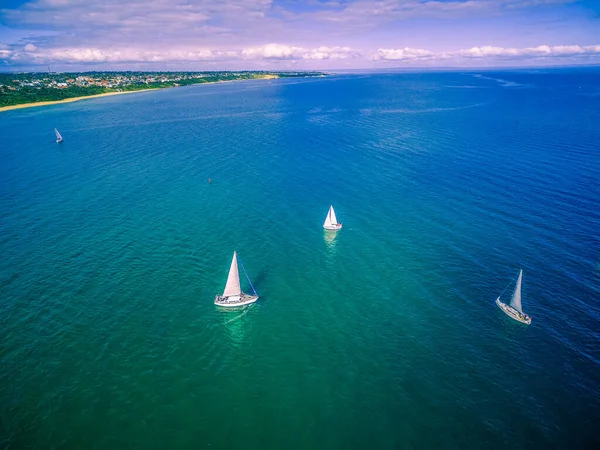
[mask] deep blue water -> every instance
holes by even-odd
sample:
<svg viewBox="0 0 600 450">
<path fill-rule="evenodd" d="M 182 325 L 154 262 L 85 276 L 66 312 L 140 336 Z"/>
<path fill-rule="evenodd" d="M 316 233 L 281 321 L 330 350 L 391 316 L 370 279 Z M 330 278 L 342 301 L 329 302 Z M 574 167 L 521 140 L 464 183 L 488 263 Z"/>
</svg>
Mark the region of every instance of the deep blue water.
<svg viewBox="0 0 600 450">
<path fill-rule="evenodd" d="M 600 273 L 600 70 L 338 75 L 322 79 L 293 79 L 196 86 L 118 96 L 0 113 L 0 448 L 378 448 L 594 448 L 600 444 Z M 214 295 L 223 290 L 233 250 L 237 250 L 261 298 L 252 308 L 224 312 L 213 305 Z M 520 268 L 524 269 L 523 306 L 534 322 L 527 327 L 509 319 L 493 303 L 501 291 L 508 295 Z M 322 223 L 331 203 L 345 227 L 336 234 L 323 232 Z M 55 144 L 52 129 L 58 127 L 66 141 Z"/>
</svg>

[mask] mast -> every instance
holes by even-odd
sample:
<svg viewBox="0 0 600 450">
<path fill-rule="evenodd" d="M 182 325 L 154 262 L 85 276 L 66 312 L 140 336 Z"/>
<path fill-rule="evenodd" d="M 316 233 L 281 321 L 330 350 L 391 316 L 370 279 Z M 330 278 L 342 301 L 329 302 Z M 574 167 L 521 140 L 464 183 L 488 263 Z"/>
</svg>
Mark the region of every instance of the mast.
<svg viewBox="0 0 600 450">
<path fill-rule="evenodd" d="M 521 303 L 521 293 L 522 275 L 523 271 L 521 269 L 519 275 L 510 304 L 510 306 L 521 313 L 523 313 Z"/>
<path fill-rule="evenodd" d="M 58 140 L 62 140 L 62 137 L 59 132 L 55 127 L 54 129 L 56 136 L 56 137 Z"/>
<path fill-rule="evenodd" d="M 229 273 L 224 292 L 223 293 L 223 297 L 237 296 L 241 295 L 241 291 L 239 274 L 237 260 L 237 255 L 234 250 L 234 253 Z"/>
</svg>

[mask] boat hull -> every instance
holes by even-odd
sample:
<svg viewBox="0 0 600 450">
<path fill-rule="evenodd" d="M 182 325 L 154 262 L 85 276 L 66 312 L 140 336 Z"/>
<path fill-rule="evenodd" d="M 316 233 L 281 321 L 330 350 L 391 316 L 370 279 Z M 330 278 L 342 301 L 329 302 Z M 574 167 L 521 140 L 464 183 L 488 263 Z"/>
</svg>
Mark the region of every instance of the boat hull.
<svg viewBox="0 0 600 450">
<path fill-rule="evenodd" d="M 322 227 L 326 230 L 336 231 L 341 229 L 342 228 L 342 224 L 338 224 L 334 225 L 325 225 Z"/>
<path fill-rule="evenodd" d="M 500 298 L 497 298 L 496 303 L 499 308 L 508 316 L 517 321 L 528 325 L 531 324 L 531 317 L 524 315 L 520 313 L 510 306 L 500 301 Z"/>
<path fill-rule="evenodd" d="M 242 293 L 240 296 L 225 297 L 217 295 L 215 298 L 214 304 L 218 306 L 229 308 L 233 307 L 237 307 L 247 305 L 253 303 L 257 301 L 259 297 L 255 295 L 250 295 Z"/>
</svg>

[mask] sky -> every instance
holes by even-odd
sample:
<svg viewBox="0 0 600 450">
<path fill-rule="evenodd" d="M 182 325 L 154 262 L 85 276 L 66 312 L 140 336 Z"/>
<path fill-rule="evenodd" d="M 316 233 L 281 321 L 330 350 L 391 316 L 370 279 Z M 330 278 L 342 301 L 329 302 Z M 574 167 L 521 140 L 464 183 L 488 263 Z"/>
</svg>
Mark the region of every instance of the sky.
<svg viewBox="0 0 600 450">
<path fill-rule="evenodd" d="M 47 70 L 48 65 L 54 71 L 119 70 L 317 70 L 443 67 L 533 67 L 600 64 L 600 0 L 224 0 L 0 0 L 0 71 Z"/>
</svg>

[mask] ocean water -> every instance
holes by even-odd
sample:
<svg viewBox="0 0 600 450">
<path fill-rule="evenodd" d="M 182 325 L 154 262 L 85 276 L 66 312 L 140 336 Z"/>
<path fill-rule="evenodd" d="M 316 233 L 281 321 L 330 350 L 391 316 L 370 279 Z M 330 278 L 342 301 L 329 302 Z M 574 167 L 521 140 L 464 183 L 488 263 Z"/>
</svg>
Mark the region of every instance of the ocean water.
<svg viewBox="0 0 600 450">
<path fill-rule="evenodd" d="M 336 75 L 319 79 L 263 80 L 169 89 L 0 113 L 0 447 L 13 449 L 220 448 L 266 449 L 593 448 L 600 445 L 600 126 L 600 72 L 595 68 L 539 71 Z M 237 250 L 261 299 L 248 308 L 226 312 L 212 305 L 215 294 L 223 290 L 233 251 Z M 497 295 L 510 293 L 520 268 L 524 269 L 523 306 L 534 322 L 528 327 L 511 320 L 494 305 Z M 322 224 L 331 203 L 345 227 L 338 233 L 323 232 Z M 58 127 L 66 141 L 55 144 L 52 129 Z"/>
</svg>

